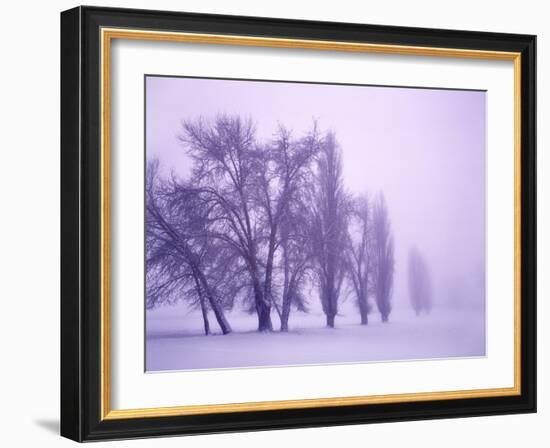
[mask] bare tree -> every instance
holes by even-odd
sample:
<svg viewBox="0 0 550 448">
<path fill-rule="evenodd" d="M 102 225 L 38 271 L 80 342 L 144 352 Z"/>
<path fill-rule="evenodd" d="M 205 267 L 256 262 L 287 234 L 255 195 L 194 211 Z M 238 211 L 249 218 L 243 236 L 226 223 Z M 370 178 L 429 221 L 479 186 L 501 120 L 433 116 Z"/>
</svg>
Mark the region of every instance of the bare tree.
<svg viewBox="0 0 550 448">
<path fill-rule="evenodd" d="M 241 256 L 246 266 L 254 296 L 254 303 L 258 319 L 258 331 L 272 331 L 271 310 L 269 299 L 265 297 L 259 255 L 260 231 L 259 212 L 255 205 L 255 174 L 258 168 L 255 128 L 250 120 L 244 121 L 239 117 L 219 115 L 213 123 L 206 122 L 201 119 L 193 122 L 185 122 L 180 140 L 187 148 L 194 165 L 191 182 L 197 195 L 201 198 L 202 206 L 208 209 L 209 221 L 209 232 L 212 237 L 222 241 Z"/>
<path fill-rule="evenodd" d="M 188 189 L 182 199 L 182 188 L 173 182 L 162 182 L 158 177 L 158 162 L 150 162 L 147 168 L 146 191 L 146 246 L 147 306 L 152 307 L 160 303 L 195 297 L 197 301 L 191 303 L 199 303 L 202 313 L 206 335 L 211 331 L 207 316 L 209 308 L 211 309 L 222 332 L 226 334 L 231 332 L 231 327 L 225 316 L 221 297 L 217 296 L 209 281 L 207 263 L 214 263 L 217 256 L 215 247 L 209 244 L 204 229 L 204 220 L 193 206 L 194 200 Z"/>
<path fill-rule="evenodd" d="M 288 317 L 290 310 L 287 298 L 298 291 L 297 283 L 301 282 L 303 257 L 298 262 L 295 256 L 296 244 L 304 242 L 291 229 L 298 218 L 296 208 L 301 202 L 303 193 L 312 177 L 311 166 L 320 146 L 315 124 L 312 131 L 301 139 L 295 139 L 287 128 L 280 126 L 270 144 L 260 147 L 257 155 L 258 167 L 255 187 L 259 221 L 265 249 L 265 257 L 262 261 L 264 268 L 264 297 L 275 305 L 281 319 L 281 329 L 288 330 Z M 276 250 L 281 247 L 283 251 L 282 257 L 287 266 L 286 274 L 291 276 L 284 281 L 282 311 L 278 307 L 272 294 Z"/>
<path fill-rule="evenodd" d="M 329 132 L 323 140 L 320 153 L 317 159 L 317 175 L 314 194 L 311 233 L 312 250 L 316 266 L 316 274 L 322 306 L 325 314 L 327 327 L 333 328 L 338 310 L 338 303 L 345 272 L 345 246 L 347 235 L 347 225 L 349 206 L 349 201 L 343 185 L 341 156 L 339 147 L 334 134 Z"/>
<path fill-rule="evenodd" d="M 370 311 L 370 305 L 368 302 L 368 298 L 372 282 L 371 275 L 373 268 L 373 244 L 371 208 L 368 197 L 364 196 L 355 199 L 353 209 L 352 217 L 349 228 L 348 257 L 348 276 L 357 300 L 362 325 L 368 325 L 368 315 Z"/>
<path fill-rule="evenodd" d="M 418 315 L 422 312 L 430 313 L 432 302 L 432 288 L 430 275 L 424 258 L 420 252 L 415 246 L 409 250 L 408 263 L 408 278 L 409 294 L 412 306 L 417 315 Z"/>
<path fill-rule="evenodd" d="M 301 201 L 296 201 L 290 206 L 280 227 L 280 244 L 281 248 L 280 269 L 282 279 L 281 296 L 281 311 L 280 315 L 281 325 L 280 329 L 283 333 L 287 331 L 292 304 L 300 311 L 307 311 L 307 300 L 304 293 L 305 284 L 310 279 L 311 265 L 311 254 L 307 229 L 307 213 Z"/>
<path fill-rule="evenodd" d="M 279 228 L 290 203 L 300 192 L 318 147 L 315 129 L 307 136 L 299 140 L 292 139 L 288 131 L 281 126 L 272 143 L 262 146 L 256 141 L 255 128 L 250 120 L 246 121 L 237 116 L 219 115 L 212 124 L 201 120 L 184 123 L 184 132 L 180 139 L 185 145 L 194 162 L 194 168 L 191 181 L 209 216 L 209 234 L 229 247 L 242 258 L 247 269 L 254 298 L 254 304 L 258 319 L 258 331 L 269 331 L 273 328 L 271 318 L 273 272 L 275 256 L 278 246 Z"/>
<path fill-rule="evenodd" d="M 394 262 L 394 243 L 386 202 L 383 194 L 381 192 L 374 202 L 373 211 L 373 224 L 374 260 L 375 264 L 374 273 L 374 288 L 376 301 L 378 309 L 381 315 L 382 322 L 387 322 L 392 308 L 391 303 L 393 288 Z"/>
</svg>

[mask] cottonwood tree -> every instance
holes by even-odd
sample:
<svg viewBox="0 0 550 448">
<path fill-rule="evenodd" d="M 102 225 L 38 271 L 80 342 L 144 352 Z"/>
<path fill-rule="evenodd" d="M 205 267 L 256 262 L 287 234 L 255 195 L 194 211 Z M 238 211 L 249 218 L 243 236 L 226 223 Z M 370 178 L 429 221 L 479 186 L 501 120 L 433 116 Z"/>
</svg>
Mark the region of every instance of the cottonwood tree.
<svg viewBox="0 0 550 448">
<path fill-rule="evenodd" d="M 299 192 L 318 148 L 316 130 L 300 140 L 292 139 L 288 131 L 281 126 L 272 142 L 264 146 L 257 142 L 254 124 L 237 116 L 220 115 L 212 122 L 198 120 L 184 123 L 181 139 L 194 163 L 194 167 L 190 181 L 208 214 L 209 235 L 223 243 L 241 257 L 248 274 L 260 331 L 271 331 L 273 327 L 271 318 L 273 274 L 276 250 L 279 244 L 279 227 L 291 202 Z"/>
<path fill-rule="evenodd" d="M 202 207 L 208 210 L 209 222 L 209 233 L 212 237 L 222 241 L 242 257 L 247 270 L 254 296 L 254 303 L 258 319 L 258 331 L 268 331 L 272 330 L 271 313 L 271 304 L 264 294 L 259 245 L 260 241 L 258 212 L 254 200 L 256 185 L 254 179 L 258 168 L 255 129 L 252 121 L 220 114 L 212 123 L 201 120 L 184 122 L 180 141 L 185 145 L 194 165 L 190 182 L 193 186 L 196 194 L 202 202 Z"/>
<path fill-rule="evenodd" d="M 210 271 L 216 270 L 216 260 L 221 253 L 218 247 L 209 244 L 205 230 L 204 218 L 197 212 L 196 203 L 190 189 L 186 190 L 173 181 L 161 181 L 158 177 L 158 162 L 150 162 L 147 167 L 146 190 L 146 249 L 147 307 L 153 307 L 161 303 L 173 302 L 179 299 L 186 299 L 193 305 L 199 305 L 203 316 L 205 334 L 210 334 L 210 325 L 208 319 L 208 310 L 212 311 L 223 334 L 231 333 L 231 327 L 224 314 L 223 294 L 216 294 L 216 289 L 212 287 Z"/>
<path fill-rule="evenodd" d="M 302 138 L 296 139 L 286 127 L 280 126 L 269 144 L 258 147 L 256 158 L 258 166 L 254 180 L 256 205 L 261 238 L 265 254 L 262 260 L 264 268 L 264 298 L 276 306 L 272 291 L 276 251 L 281 248 L 283 261 L 286 265 L 282 305 L 282 311 L 277 307 L 281 320 L 281 328 L 284 332 L 288 329 L 289 301 L 298 300 L 299 284 L 302 280 L 304 259 L 300 256 L 296 257 L 296 244 L 303 246 L 303 241 L 291 229 L 299 218 L 296 210 L 303 198 L 303 193 L 311 179 L 311 165 L 320 147 L 316 124 L 314 124 L 312 131 Z"/>
<path fill-rule="evenodd" d="M 309 242 L 309 235 L 307 231 L 308 221 L 307 212 L 301 201 L 294 201 L 286 213 L 280 227 L 280 253 L 279 272 L 282 279 L 281 294 L 280 331 L 287 332 L 291 307 L 293 306 L 298 310 L 304 312 L 308 310 L 306 297 L 304 291 L 306 284 L 310 279 L 311 267 L 311 254 Z"/>
<path fill-rule="evenodd" d="M 373 237 L 371 207 L 367 195 L 354 199 L 349 228 L 349 239 L 347 248 L 348 260 L 348 277 L 355 295 L 361 319 L 361 325 L 368 325 L 368 316 L 371 307 L 368 301 L 372 281 L 371 277 L 371 273 L 373 269 Z"/>
<path fill-rule="evenodd" d="M 432 287 L 431 280 L 428 268 L 424 258 L 420 252 L 415 246 L 409 250 L 408 263 L 408 281 L 409 293 L 411 304 L 417 316 L 418 315 L 423 312 L 429 313 L 432 305 Z"/>
<path fill-rule="evenodd" d="M 372 214 L 373 218 L 372 228 L 373 234 L 374 262 L 373 280 L 374 282 L 374 290 L 377 307 L 381 315 L 382 322 L 387 322 L 392 308 L 391 303 L 393 288 L 394 264 L 394 242 L 386 202 L 383 194 L 381 192 L 374 202 Z"/>
<path fill-rule="evenodd" d="M 342 176 L 342 166 L 340 150 L 334 134 L 329 131 L 323 140 L 317 160 L 316 179 L 314 189 L 311 231 L 312 252 L 315 262 L 316 277 L 323 310 L 326 316 L 326 327 L 334 328 L 335 318 L 338 312 L 338 305 L 342 284 L 344 279 L 346 262 L 344 249 L 347 237 L 347 227 L 349 207 L 349 200 L 344 188 Z"/>
</svg>

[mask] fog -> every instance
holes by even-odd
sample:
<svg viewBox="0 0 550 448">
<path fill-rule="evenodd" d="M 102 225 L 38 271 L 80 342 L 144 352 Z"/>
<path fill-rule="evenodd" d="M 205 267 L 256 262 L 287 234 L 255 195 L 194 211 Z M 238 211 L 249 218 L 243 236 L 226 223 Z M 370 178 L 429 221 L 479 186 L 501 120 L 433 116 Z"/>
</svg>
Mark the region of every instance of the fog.
<svg viewBox="0 0 550 448">
<path fill-rule="evenodd" d="M 445 90 L 436 89 L 217 80 L 180 78 L 146 77 L 146 150 L 148 159 L 157 158 L 165 175 L 172 171 L 184 178 L 189 174 L 190 161 L 177 139 L 181 132 L 182 121 L 202 118 L 214 118 L 217 113 L 237 114 L 251 118 L 256 124 L 259 139 L 269 139 L 279 123 L 290 128 L 298 136 L 310 130 L 315 119 L 322 131 L 333 130 L 341 146 L 345 186 L 351 193 L 372 195 L 381 190 L 385 194 L 395 240 L 395 278 L 392 315 L 410 311 L 407 284 L 407 260 L 409 248 L 415 246 L 422 252 L 431 273 L 434 291 L 433 298 L 434 308 L 480 308 L 484 305 L 485 251 L 485 142 L 486 93 L 481 91 Z"/>
</svg>

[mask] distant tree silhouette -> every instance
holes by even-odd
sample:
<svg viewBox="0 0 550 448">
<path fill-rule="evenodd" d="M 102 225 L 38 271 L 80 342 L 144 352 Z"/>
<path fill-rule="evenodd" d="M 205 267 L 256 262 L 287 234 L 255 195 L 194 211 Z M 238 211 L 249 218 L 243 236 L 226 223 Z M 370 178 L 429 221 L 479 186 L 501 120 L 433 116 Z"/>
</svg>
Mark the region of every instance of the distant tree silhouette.
<svg viewBox="0 0 550 448">
<path fill-rule="evenodd" d="M 417 315 L 423 312 L 429 313 L 432 306 L 432 287 L 431 280 L 428 268 L 423 256 L 417 248 L 414 247 L 409 250 L 408 261 L 408 283 L 410 300 L 413 308 Z"/>
</svg>

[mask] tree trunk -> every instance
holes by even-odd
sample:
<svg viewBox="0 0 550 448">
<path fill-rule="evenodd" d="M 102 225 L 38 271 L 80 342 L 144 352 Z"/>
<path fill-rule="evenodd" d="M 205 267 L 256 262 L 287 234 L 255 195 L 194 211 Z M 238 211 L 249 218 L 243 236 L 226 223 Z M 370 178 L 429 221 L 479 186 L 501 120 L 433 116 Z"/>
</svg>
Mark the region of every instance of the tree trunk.
<svg viewBox="0 0 550 448">
<path fill-rule="evenodd" d="M 288 323 L 290 312 L 291 307 L 290 286 L 290 273 L 288 255 L 287 249 L 288 249 L 286 238 L 282 245 L 283 249 L 283 253 L 284 275 L 282 305 L 281 321 L 280 332 L 288 332 Z"/>
<path fill-rule="evenodd" d="M 273 265 L 274 261 L 275 247 L 275 243 L 276 225 L 271 231 L 268 248 L 268 252 L 266 261 L 263 294 L 263 298 L 266 303 L 271 304 L 272 300 L 271 294 L 272 280 Z"/>
<path fill-rule="evenodd" d="M 205 335 L 210 335 L 210 327 L 208 317 L 208 312 L 205 301 L 199 281 L 197 275 L 193 275 L 195 282 L 197 292 L 199 299 L 202 314 L 204 325 L 204 329 Z"/>
<path fill-rule="evenodd" d="M 262 301 L 257 304 L 258 320 L 258 332 L 269 332 L 273 330 L 271 319 L 271 310 L 269 305 Z"/>
<path fill-rule="evenodd" d="M 258 318 L 258 332 L 265 332 L 272 331 L 271 312 L 271 305 L 268 300 L 264 295 L 264 289 L 261 284 L 260 278 L 257 267 L 256 260 L 252 255 L 247 261 L 249 271 L 252 281 L 255 306 Z"/>
<path fill-rule="evenodd" d="M 381 319 L 383 323 L 387 323 L 388 321 L 388 316 L 389 318 L 388 314 L 382 314 L 381 317 Z"/>
<path fill-rule="evenodd" d="M 368 315 L 367 311 L 362 309 L 360 312 L 361 314 L 361 325 L 365 325 L 364 326 L 368 325 Z"/>
<path fill-rule="evenodd" d="M 201 309 L 204 323 L 204 329 L 205 335 L 209 335 L 210 333 L 210 327 L 208 318 L 207 311 L 204 301 L 204 299 L 201 293 L 200 301 L 201 305 Z"/>
<path fill-rule="evenodd" d="M 206 295 L 211 308 L 215 316 L 217 322 L 223 334 L 231 333 L 232 329 L 224 314 L 223 310 L 212 294 L 206 278 L 202 272 L 198 271 L 197 273 L 199 277 L 202 287 L 202 289 Z"/>
<path fill-rule="evenodd" d="M 326 305 L 324 310 L 326 315 L 326 325 L 330 328 L 334 328 L 334 323 L 337 312 L 336 298 L 335 297 L 333 282 L 330 282 L 331 278 L 329 276 L 327 283 L 327 290 L 328 290 L 326 298 Z"/>
<path fill-rule="evenodd" d="M 276 312 L 279 318 L 280 321 L 281 319 L 281 312 L 280 308 L 276 302 L 277 301 L 273 301 L 272 304 L 272 305 Z"/>
<path fill-rule="evenodd" d="M 286 315 L 288 316 L 283 317 L 281 321 L 280 332 L 288 332 L 288 317 L 290 316 Z"/>
<path fill-rule="evenodd" d="M 288 332 L 288 324 L 290 312 L 291 304 L 291 299 L 288 293 L 283 298 L 282 312 L 281 317 L 281 326 L 280 331 L 283 332 Z"/>
<path fill-rule="evenodd" d="M 269 303 L 264 300 L 263 293 L 262 289 L 257 278 L 254 281 L 254 285 L 255 304 L 258 317 L 258 331 L 263 332 L 272 331 L 271 312 L 271 308 Z"/>
<path fill-rule="evenodd" d="M 365 297 L 363 296 L 359 296 L 358 298 L 360 315 L 361 319 L 361 325 L 368 325 L 368 305 Z"/>
<path fill-rule="evenodd" d="M 223 311 L 215 299 L 210 295 L 209 295 L 208 299 L 215 316 L 218 324 L 223 334 L 228 334 L 232 332 L 232 329 L 223 312 Z"/>
</svg>

